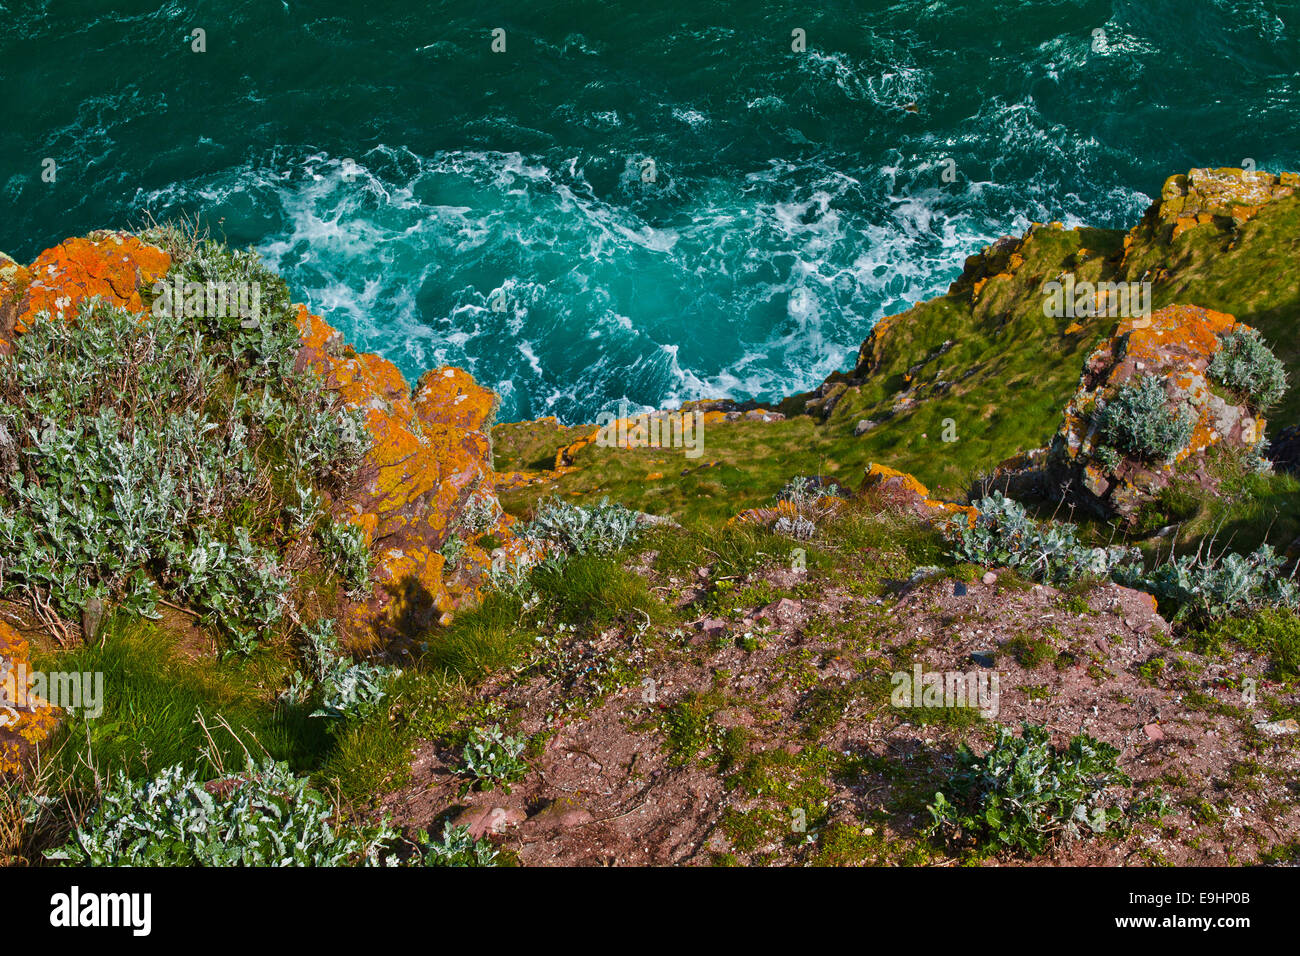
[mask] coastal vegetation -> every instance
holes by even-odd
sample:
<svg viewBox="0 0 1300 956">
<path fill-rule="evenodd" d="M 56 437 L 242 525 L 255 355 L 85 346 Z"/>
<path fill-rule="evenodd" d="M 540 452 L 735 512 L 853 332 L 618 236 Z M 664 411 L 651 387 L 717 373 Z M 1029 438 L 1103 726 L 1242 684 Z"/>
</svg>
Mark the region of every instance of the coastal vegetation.
<svg viewBox="0 0 1300 956">
<path fill-rule="evenodd" d="M 0 649 L 18 723 L 0 729 L 0 860 L 37 865 L 529 865 L 553 862 L 851 865 L 1005 862 L 1245 862 L 1277 859 L 1299 825 L 1293 797 L 1300 709 L 1300 484 L 1265 441 L 1300 416 L 1294 387 L 1300 294 L 1281 249 L 1300 243 L 1297 177 L 1200 170 L 1175 178 L 1132 232 L 1039 226 L 974 255 L 947 294 L 879 322 L 849 371 L 774 406 L 706 399 L 687 408 L 708 435 L 700 459 L 550 420 L 494 424 L 495 397 L 458 368 L 433 369 L 411 386 L 382 358 L 357 353 L 255 258 L 176 225 L 69 240 L 27 268 L 0 257 Z M 1082 283 L 1151 282 L 1153 315 L 1047 314 L 1043 286 L 1065 271 Z M 964 707 L 941 694 L 898 707 L 889 690 L 896 674 L 949 683 L 986 670 L 999 677 L 997 701 Z M 163 289 L 251 287 L 257 311 L 210 309 L 206 296 L 151 309 Z M 103 701 L 59 697 L 90 673 L 105 676 Z M 67 675 L 36 695 L 26 675 Z M 1231 190 L 1259 191 L 1268 197 L 1245 208 Z"/>
</svg>

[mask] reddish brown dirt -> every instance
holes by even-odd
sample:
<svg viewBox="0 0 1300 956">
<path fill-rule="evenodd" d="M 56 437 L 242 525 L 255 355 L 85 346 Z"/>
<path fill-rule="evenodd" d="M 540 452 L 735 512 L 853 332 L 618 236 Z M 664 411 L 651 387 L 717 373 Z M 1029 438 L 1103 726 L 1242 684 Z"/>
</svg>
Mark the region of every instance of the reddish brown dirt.
<svg viewBox="0 0 1300 956">
<path fill-rule="evenodd" d="M 704 609 L 680 635 L 616 627 L 585 639 L 559 642 L 563 650 L 542 673 L 488 692 L 491 707 L 521 734 L 541 735 L 546 742 L 512 792 L 461 793 L 460 754 L 433 740 L 417 753 L 411 784 L 381 804 L 399 825 L 431 828 L 447 818 L 474 825 L 522 863 L 607 865 L 745 863 L 953 863 L 956 856 L 922 837 L 927 805 L 945 781 L 961 742 L 982 753 L 991 738 L 991 723 L 951 709 L 936 717 L 889 705 L 890 675 L 919 661 L 926 671 L 973 671 L 972 652 L 993 651 L 1001 687 L 997 722 L 1014 728 L 1026 720 L 1049 727 L 1058 746 L 1082 730 L 1121 749 L 1120 766 L 1136 782 L 1130 798 L 1162 788 L 1170 811 L 1163 821 L 1139 824 L 1130 835 L 1064 843 L 1035 863 L 1077 865 L 1247 863 L 1300 837 L 1298 734 L 1268 736 L 1253 726 L 1296 708 L 1297 698 L 1264 680 L 1264 663 L 1243 653 L 1210 660 L 1175 638 L 1147 595 L 1109 584 L 1077 598 L 1006 575 L 993 585 L 936 578 L 877 598 L 855 594 L 838 582 L 777 570 L 743 583 L 769 585 L 782 597 L 726 618 Z M 693 705 L 708 716 L 706 731 L 685 754 L 668 732 L 672 717 Z M 706 592 L 707 576 L 660 584 L 693 611 Z M 1045 641 L 1037 667 L 1020 664 L 1012 641 L 1021 636 Z M 1243 704 L 1240 680 L 1257 680 L 1257 704 Z M 602 696 L 597 684 L 615 672 L 623 685 Z M 993 865 L 1025 862 L 1008 856 L 984 861 Z"/>
</svg>

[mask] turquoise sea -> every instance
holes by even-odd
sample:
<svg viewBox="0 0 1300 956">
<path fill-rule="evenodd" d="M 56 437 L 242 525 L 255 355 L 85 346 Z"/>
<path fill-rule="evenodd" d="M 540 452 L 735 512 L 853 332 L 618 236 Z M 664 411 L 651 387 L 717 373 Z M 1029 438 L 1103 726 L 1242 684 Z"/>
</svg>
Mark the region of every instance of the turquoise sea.
<svg viewBox="0 0 1300 956">
<path fill-rule="evenodd" d="M 1038 220 L 1125 227 L 1136 220 L 1168 174 L 1205 164 L 1300 169 L 1300 3 L 1263 0 L 915 0 L 805 3 L 662 0 L 540 3 L 251 0 L 154 4 L 0 1 L 0 249 L 24 261 L 67 236 L 169 216 L 196 215 L 231 243 L 253 246 L 358 347 L 387 355 L 411 378 L 437 363 L 461 364 L 502 394 L 504 421 L 550 414 L 583 421 L 621 399 L 650 408 L 704 396 L 771 399 L 808 388 L 848 365 L 875 320 L 943 290 L 979 246 Z"/>
</svg>

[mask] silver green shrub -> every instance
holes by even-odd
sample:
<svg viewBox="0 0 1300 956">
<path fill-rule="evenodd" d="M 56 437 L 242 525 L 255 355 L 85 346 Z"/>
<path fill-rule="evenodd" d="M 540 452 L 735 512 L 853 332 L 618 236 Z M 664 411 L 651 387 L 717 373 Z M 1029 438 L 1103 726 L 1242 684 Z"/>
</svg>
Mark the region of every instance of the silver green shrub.
<svg viewBox="0 0 1300 956">
<path fill-rule="evenodd" d="M 354 662 L 342 655 L 337 647 L 336 622 L 329 618 L 303 627 L 303 652 L 307 662 L 308 674 L 296 671 L 280 699 L 292 703 L 298 703 L 311 697 L 314 691 L 321 703 L 311 716 L 344 721 L 367 716 L 374 711 L 386 696 L 391 682 L 401 674 L 400 669 L 366 661 Z"/>
<path fill-rule="evenodd" d="M 1144 375 L 1136 382 L 1122 384 L 1096 413 L 1095 422 L 1103 443 L 1122 452 L 1150 462 L 1169 462 L 1187 446 L 1192 435 L 1196 419 L 1184 408 L 1175 411 L 1170 408 L 1164 385 L 1154 376 Z"/>
<path fill-rule="evenodd" d="M 1124 569 L 1114 577 L 1121 583 L 1150 592 L 1163 604 L 1174 607 L 1173 620 L 1203 624 L 1233 616 L 1244 616 L 1261 609 L 1275 607 L 1300 608 L 1300 590 L 1295 583 L 1295 562 L 1278 555 L 1270 545 L 1264 544 L 1249 556 L 1227 551 L 1214 556 L 1203 552 L 1169 559 L 1148 572 L 1139 567 Z"/>
<path fill-rule="evenodd" d="M 322 558 L 325 564 L 339 575 L 347 588 L 350 597 L 359 598 L 369 591 L 374 562 L 362 527 L 354 523 L 324 518 L 318 523 L 316 531 Z"/>
<path fill-rule="evenodd" d="M 1052 584 L 1077 580 L 1088 576 L 1103 577 L 1138 560 L 1139 552 L 1133 547 L 1088 547 L 1077 539 L 1077 526 L 1067 522 L 1039 523 L 1030 518 L 1022 505 L 997 493 L 973 503 L 979 514 L 971 527 L 964 515 L 950 520 L 944 530 L 950 542 L 950 555 L 957 560 L 981 565 L 1013 568 L 1029 577 Z"/>
<path fill-rule="evenodd" d="M 1219 336 L 1220 346 L 1206 370 L 1210 377 L 1230 390 L 1244 397 L 1252 408 L 1258 411 L 1266 411 L 1281 399 L 1287 389 L 1287 375 L 1283 364 L 1261 338 L 1259 332 L 1253 329 L 1234 329 Z"/>
<path fill-rule="evenodd" d="M 444 824 L 441 839 L 432 839 L 425 830 L 419 831 L 417 838 L 421 856 L 421 864 L 428 867 L 496 867 L 497 852 L 487 839 L 474 839 L 467 826 L 454 826 L 449 822 Z"/>
<path fill-rule="evenodd" d="M 521 532 L 528 537 L 550 541 L 571 554 L 606 554 L 621 550 L 633 542 L 641 530 L 637 513 L 619 504 L 610 504 L 607 497 L 594 507 L 582 507 L 552 496 L 539 502 L 533 519 Z"/>
<path fill-rule="evenodd" d="M 797 505 L 811 504 L 825 497 L 848 497 L 845 489 L 834 481 L 819 477 L 795 476 L 775 496 L 777 501 L 787 500 Z"/>
<path fill-rule="evenodd" d="M 292 774 L 286 765 L 269 760 L 260 765 L 251 764 L 226 795 L 212 794 L 194 773 L 186 774 L 180 766 L 167 769 L 151 780 L 136 782 L 119 773 L 103 792 L 96 807 L 64 846 L 47 854 L 48 858 L 72 865 L 105 866 L 200 866 L 204 867 L 375 866 L 398 834 L 386 825 L 371 827 L 336 823 L 334 807 L 306 779 Z"/>
</svg>

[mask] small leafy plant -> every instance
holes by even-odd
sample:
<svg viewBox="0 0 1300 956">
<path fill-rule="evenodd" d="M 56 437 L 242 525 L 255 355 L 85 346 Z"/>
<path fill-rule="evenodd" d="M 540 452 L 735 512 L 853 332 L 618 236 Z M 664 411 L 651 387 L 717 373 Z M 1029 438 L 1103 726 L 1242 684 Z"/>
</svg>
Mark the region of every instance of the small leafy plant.
<svg viewBox="0 0 1300 956">
<path fill-rule="evenodd" d="M 370 590 L 373 560 L 363 528 L 357 524 L 325 518 L 317 527 L 317 535 L 322 556 L 327 566 L 339 574 L 347 588 L 349 595 L 355 599 L 363 596 Z"/>
<path fill-rule="evenodd" d="M 809 540 L 816 534 L 817 528 L 815 522 L 801 515 L 787 516 L 782 515 L 773 525 L 773 529 L 776 533 L 785 535 L 796 540 Z"/>
<path fill-rule="evenodd" d="M 1031 856 L 1042 853 L 1056 841 L 1118 831 L 1151 809 L 1149 801 L 1126 806 L 1113 795 L 1113 789 L 1130 787 L 1132 781 L 1117 767 L 1118 749 L 1083 733 L 1074 737 L 1063 752 L 1052 745 L 1048 729 L 1025 722 L 1019 738 L 1000 725 L 990 751 L 981 758 L 963 744 L 957 755 L 958 767 L 945 792 L 938 792 L 928 809 L 933 819 L 926 833 L 969 845 L 982 852 L 1002 850 Z"/>
<path fill-rule="evenodd" d="M 444 559 L 445 565 L 449 570 L 458 568 L 466 547 L 465 541 L 457 534 L 453 532 L 445 540 L 440 548 L 440 552 Z"/>
<path fill-rule="evenodd" d="M 334 620 L 326 619 L 304 628 L 305 653 L 310 664 L 310 675 L 296 672 L 289 687 L 281 697 L 294 703 L 310 697 L 313 686 L 320 696 L 320 706 L 310 715 L 342 721 L 364 717 L 372 713 L 387 695 L 388 685 L 402 673 L 399 669 L 366 661 L 354 662 L 339 654 Z"/>
<path fill-rule="evenodd" d="M 835 481 L 817 476 L 795 476 L 775 496 L 778 501 L 789 501 L 800 506 L 814 503 L 826 497 L 835 497 L 844 498 L 848 497 L 847 491 Z"/>
<path fill-rule="evenodd" d="M 506 735 L 498 724 L 488 728 L 476 728 L 471 731 L 462 753 L 464 764 L 458 772 L 471 778 L 465 789 L 477 785 L 481 790 L 490 791 L 500 784 L 506 793 L 510 793 L 510 783 L 517 781 L 527 772 L 528 765 L 521 757 L 527 743 L 525 738 Z"/>
<path fill-rule="evenodd" d="M 454 826 L 448 822 L 444 826 L 441 838 L 431 839 L 427 832 L 422 830 L 417 835 L 421 864 L 427 867 L 497 867 L 497 851 L 487 839 L 474 839 L 467 826 Z"/>
</svg>

